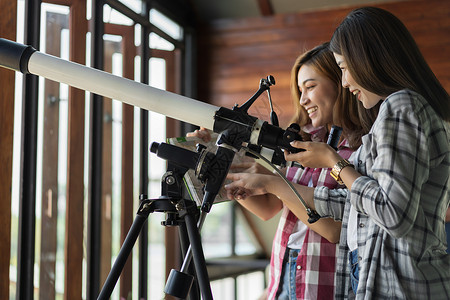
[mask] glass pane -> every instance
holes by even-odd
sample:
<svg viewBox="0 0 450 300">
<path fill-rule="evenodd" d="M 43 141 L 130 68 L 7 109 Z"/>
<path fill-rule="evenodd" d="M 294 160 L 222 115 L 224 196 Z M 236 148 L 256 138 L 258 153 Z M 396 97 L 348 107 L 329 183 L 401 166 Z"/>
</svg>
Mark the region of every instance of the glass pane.
<svg viewBox="0 0 450 300">
<path fill-rule="evenodd" d="M 148 252 L 149 270 L 149 299 L 164 299 L 165 273 L 165 228 L 161 225 L 161 221 L 165 220 L 165 213 L 154 213 L 149 216 L 149 248 Z M 161 180 L 163 175 L 166 171 L 166 161 L 158 157 L 154 153 L 149 153 L 149 198 L 156 198 L 161 197 Z M 166 116 L 153 112 L 149 112 L 148 116 L 149 122 L 149 145 L 153 142 L 165 142 L 166 138 Z M 150 86 L 164 90 L 166 89 L 166 67 L 165 60 L 154 58 L 149 59 L 149 84 Z"/>
<path fill-rule="evenodd" d="M 110 23 L 130 26 L 134 24 L 133 20 L 132 20 L 126 16 L 108 6 L 109 5 L 104 5 L 104 9 L 103 14 L 104 14 L 103 19 L 105 23 Z"/>
<path fill-rule="evenodd" d="M 39 298 L 61 298 L 64 292 L 64 274 L 65 270 L 64 259 L 65 229 L 66 199 L 67 164 L 68 92 L 68 86 L 51 81 L 39 77 L 39 105 L 37 155 L 38 159 L 36 178 L 36 230 L 35 283 L 39 288 Z M 41 51 L 69 60 L 69 32 L 68 28 L 69 14 L 69 7 L 54 5 L 44 3 L 41 7 Z"/>
<path fill-rule="evenodd" d="M 257 250 L 257 241 L 253 233 L 250 228 L 248 222 L 244 218 L 242 213 L 238 208 L 236 211 L 237 218 L 236 227 L 236 244 L 235 251 L 237 255 L 243 255 L 254 254 Z"/>
<path fill-rule="evenodd" d="M 122 143 L 122 103 L 114 99 L 104 98 L 103 107 L 103 147 L 102 152 L 103 158 L 102 191 L 102 198 L 105 202 L 102 215 L 102 250 L 101 261 L 105 266 L 101 267 L 102 271 L 101 276 L 101 282 L 105 279 L 117 257 L 117 255 L 120 250 L 120 234 L 115 234 L 121 232 L 121 199 Z M 104 34 L 104 67 L 105 71 L 118 76 L 122 76 L 123 67 L 122 42 L 122 37 L 117 35 Z M 119 299 L 119 289 L 115 288 L 112 294 L 112 299 Z"/>
<path fill-rule="evenodd" d="M 161 37 L 155 33 L 150 33 L 149 38 L 149 47 L 153 49 L 157 49 L 171 51 L 175 49 L 174 45 Z"/>
<path fill-rule="evenodd" d="M 231 201 L 215 204 L 213 205 L 211 210 L 208 214 L 206 218 L 201 232 L 202 236 L 203 250 L 204 250 L 205 258 L 213 258 L 230 256 L 232 254 L 231 235 L 231 208 L 233 203 Z"/>
<path fill-rule="evenodd" d="M 242 275 L 237 277 L 237 299 L 261 299 L 259 298 L 263 293 L 265 288 L 264 285 L 264 280 L 265 272 L 254 272 L 248 274 Z"/>
<path fill-rule="evenodd" d="M 139 13 L 139 15 L 142 11 L 142 0 L 118 0 L 121 2 L 137 13 Z"/>
<path fill-rule="evenodd" d="M 182 40 L 183 38 L 183 30 L 181 26 L 180 26 L 169 18 L 157 10 L 151 8 L 150 13 L 150 22 L 160 29 L 162 30 L 173 38 L 178 40 Z"/>
<path fill-rule="evenodd" d="M 17 272 L 18 230 L 20 186 L 20 165 L 22 117 L 22 87 L 24 74 L 15 71 L 15 85 L 14 118 L 13 156 L 12 169 L 11 205 L 11 237 L 10 260 L 9 274 L 10 282 L 10 299 L 16 299 L 16 288 Z M 17 32 L 16 41 L 23 44 L 24 36 L 24 19 L 25 9 L 24 0 L 19 0 L 17 3 Z"/>
<path fill-rule="evenodd" d="M 231 278 L 227 278 L 219 280 L 218 280 L 211 282 L 211 288 L 213 296 L 214 299 L 219 300 L 223 300 L 234 299 L 234 291 L 235 289 L 234 284 L 234 280 Z M 252 298 L 247 298 L 250 299 Z"/>
</svg>

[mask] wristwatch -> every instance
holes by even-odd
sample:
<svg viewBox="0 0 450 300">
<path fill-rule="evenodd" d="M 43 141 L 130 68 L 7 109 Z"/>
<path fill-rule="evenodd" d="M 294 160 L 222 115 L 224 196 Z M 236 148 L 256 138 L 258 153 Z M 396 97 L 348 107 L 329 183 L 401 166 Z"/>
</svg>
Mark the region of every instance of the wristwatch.
<svg viewBox="0 0 450 300">
<path fill-rule="evenodd" d="M 350 166 L 354 168 L 354 165 L 350 163 L 347 159 L 343 159 L 335 164 L 330 172 L 330 174 L 339 184 L 343 185 L 345 183 L 341 180 L 340 176 L 341 170 L 348 166 Z"/>
</svg>

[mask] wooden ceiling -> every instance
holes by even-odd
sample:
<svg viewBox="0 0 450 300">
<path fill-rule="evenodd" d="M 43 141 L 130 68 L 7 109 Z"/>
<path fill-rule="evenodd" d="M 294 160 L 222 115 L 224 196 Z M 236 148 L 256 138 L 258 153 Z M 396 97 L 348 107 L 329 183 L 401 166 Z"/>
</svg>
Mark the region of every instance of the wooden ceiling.
<svg viewBox="0 0 450 300">
<path fill-rule="evenodd" d="M 198 21 L 203 22 L 208 22 L 219 19 L 228 19 L 254 17 L 269 16 L 288 13 L 314 11 L 335 8 L 340 8 L 349 6 L 378 4 L 385 2 L 397 2 L 400 0 L 225 0 L 186 0 L 193 11 Z"/>
</svg>

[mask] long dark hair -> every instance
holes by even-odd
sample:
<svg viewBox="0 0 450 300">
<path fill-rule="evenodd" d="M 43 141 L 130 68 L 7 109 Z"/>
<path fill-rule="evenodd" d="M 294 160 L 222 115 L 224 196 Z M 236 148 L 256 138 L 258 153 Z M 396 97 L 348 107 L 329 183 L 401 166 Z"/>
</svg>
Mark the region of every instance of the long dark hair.
<svg viewBox="0 0 450 300">
<path fill-rule="evenodd" d="M 365 110 L 361 103 L 346 89 L 342 87 L 342 78 L 341 71 L 337 65 L 333 55 L 329 48 L 329 43 L 326 42 L 298 56 L 291 70 L 291 77 L 290 82 L 292 98 L 296 113 L 292 121 L 299 124 L 301 127 L 311 122 L 311 121 L 304 107 L 300 104 L 299 100 L 301 95 L 298 85 L 298 72 L 303 65 L 307 65 L 312 67 L 320 74 L 330 79 L 336 86 L 337 91 L 336 100 L 333 111 L 333 124 L 342 127 L 344 135 L 352 148 L 356 148 L 360 146 L 361 142 L 361 137 L 369 131 L 377 114 L 373 112 L 372 117 L 361 118 L 361 112 L 367 117 L 373 110 Z M 307 135 L 303 134 L 304 139 L 310 139 Z"/>
<path fill-rule="evenodd" d="M 411 34 L 400 20 L 388 11 L 373 7 L 363 7 L 352 11 L 335 30 L 330 43 L 330 48 L 333 52 L 343 56 L 346 61 L 349 72 L 358 84 L 369 91 L 379 95 L 387 96 L 399 90 L 407 88 L 416 92 L 423 96 L 443 120 L 450 121 L 450 101 L 448 93 L 442 86 L 426 62 Z"/>
</svg>

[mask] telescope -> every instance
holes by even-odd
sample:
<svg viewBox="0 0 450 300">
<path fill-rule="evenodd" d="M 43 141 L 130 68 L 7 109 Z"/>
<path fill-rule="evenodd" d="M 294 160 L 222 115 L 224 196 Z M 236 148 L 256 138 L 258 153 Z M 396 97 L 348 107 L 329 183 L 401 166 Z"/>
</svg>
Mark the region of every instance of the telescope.
<svg viewBox="0 0 450 300">
<path fill-rule="evenodd" d="M 40 52 L 30 46 L 0 38 L 0 66 L 27 74 L 32 74 L 113 99 L 147 110 L 162 114 L 169 117 L 208 129 L 220 134 L 218 141 L 215 164 L 210 165 L 217 171 L 215 176 L 206 182 L 205 193 L 202 210 L 209 212 L 213 201 L 224 181 L 235 153 L 244 145 L 256 147 L 260 153 L 276 158 L 275 164 L 284 166 L 286 162 L 280 149 L 285 149 L 291 152 L 297 152 L 301 150 L 290 146 L 290 141 L 302 139 L 298 133 L 300 128 L 294 124 L 285 130 L 248 114 L 248 109 L 260 94 L 268 90 L 275 82 L 272 76 L 261 80 L 259 90 L 245 103 L 240 107 L 236 105 L 231 109 L 216 106 L 187 97 L 159 89 L 131 80 Z M 274 115 L 274 123 L 278 123 Z"/>
<path fill-rule="evenodd" d="M 152 143 L 150 151 L 167 160 L 173 169 L 166 173 L 172 180 L 163 181 L 163 196 L 159 199 L 144 199 L 139 209 L 137 217 L 124 243 L 99 299 L 108 299 L 123 266 L 149 213 L 156 211 L 163 211 L 182 215 L 187 226 L 197 274 L 205 299 L 211 299 L 208 279 L 198 233 L 193 229 L 196 210 L 190 207 L 191 203 L 180 199 L 180 177 L 189 169 L 195 169 L 199 177 L 204 183 L 204 196 L 201 208 L 202 212 L 197 227 L 201 229 L 205 214 L 209 212 L 216 196 L 223 184 L 235 154 L 242 148 L 253 155 L 263 159 L 270 164 L 286 166 L 282 149 L 292 152 L 302 151 L 291 146 L 290 141 L 301 140 L 299 125 L 293 124 L 285 130 L 279 127 L 275 112 L 271 112 L 271 124 L 248 114 L 248 109 L 263 92 L 268 91 L 271 106 L 270 87 L 276 83 L 272 76 L 261 79 L 258 91 L 241 106 L 236 105 L 230 109 L 216 106 L 180 95 L 159 89 L 105 72 L 40 52 L 30 46 L 0 38 L 0 66 L 26 74 L 32 74 L 122 102 L 137 107 L 209 129 L 219 134 L 217 142 L 218 147 L 215 154 L 202 150 L 195 152 L 178 149 L 172 145 Z M 185 282 L 192 282 L 192 278 L 188 278 L 181 272 L 175 272 L 166 289 L 172 292 Z M 285 180 L 299 199 L 308 214 L 310 223 L 316 222 L 320 217 L 315 211 L 310 209 L 289 182 Z M 183 269 L 189 264 L 192 254 L 188 249 Z M 189 290 L 191 283 L 187 283 L 184 290 Z M 284 177 L 278 169 L 279 176 Z"/>
</svg>

